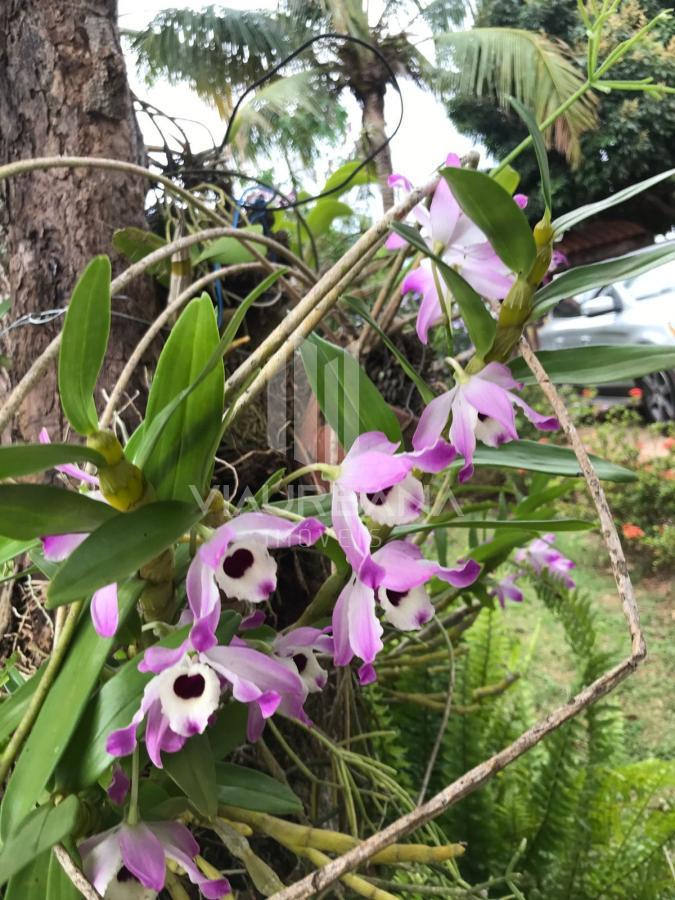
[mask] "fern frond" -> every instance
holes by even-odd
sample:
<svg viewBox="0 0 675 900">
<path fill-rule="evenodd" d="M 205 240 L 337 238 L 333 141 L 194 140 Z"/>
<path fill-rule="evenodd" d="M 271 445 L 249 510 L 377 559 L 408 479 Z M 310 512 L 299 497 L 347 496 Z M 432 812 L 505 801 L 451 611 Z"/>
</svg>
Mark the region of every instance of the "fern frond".
<svg viewBox="0 0 675 900">
<path fill-rule="evenodd" d="M 584 74 L 575 66 L 568 48 L 560 42 L 555 42 L 541 34 L 513 28 L 488 27 L 444 34 L 437 38 L 438 47 L 448 50 L 452 69 L 446 73 L 446 86 L 461 97 L 494 97 L 503 108 L 508 108 L 509 97 L 514 96 L 533 113 L 538 122 L 542 122 L 562 103 L 578 90 L 584 82 Z M 545 134 L 545 140 L 574 164 L 580 160 L 580 135 L 597 126 L 596 101 L 593 95 L 587 94 L 569 109 Z"/>
<path fill-rule="evenodd" d="M 672 878 L 666 865 L 662 849 L 675 840 L 675 762 L 649 759 L 618 768 L 608 773 L 600 784 L 592 806 L 596 840 L 584 878 L 584 896 L 591 898 L 619 898 L 629 896 L 638 900 L 645 898 L 665 898 L 675 894 Z M 600 848 L 597 837 L 602 839 L 602 854 Z"/>
<path fill-rule="evenodd" d="M 576 819 L 577 805 L 583 778 L 583 767 L 580 771 L 582 728 L 578 721 L 572 720 L 551 735 L 545 742 L 549 757 L 539 776 L 534 783 L 531 797 L 537 823 L 531 835 L 526 857 L 530 869 L 537 872 L 550 866 L 551 859 L 558 856 L 572 838 L 578 824 Z"/>
</svg>

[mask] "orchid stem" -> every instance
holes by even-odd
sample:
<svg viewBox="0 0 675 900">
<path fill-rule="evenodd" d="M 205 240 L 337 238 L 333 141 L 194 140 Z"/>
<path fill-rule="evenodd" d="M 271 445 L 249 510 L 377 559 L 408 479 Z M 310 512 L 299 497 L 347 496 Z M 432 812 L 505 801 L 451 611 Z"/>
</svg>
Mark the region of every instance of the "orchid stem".
<svg viewBox="0 0 675 900">
<path fill-rule="evenodd" d="M 334 479 L 337 473 L 338 467 L 333 465 L 322 463 L 314 463 L 302 467 L 289 474 L 276 484 L 275 488 L 279 491 L 292 482 L 308 474 L 312 474 L 318 472 L 330 479 Z"/>
<path fill-rule="evenodd" d="M 327 781 L 316 776 L 292 749 L 279 730 L 272 719 L 269 720 L 269 726 L 275 738 L 282 748 L 297 767 L 310 781 L 318 785 L 327 785 L 331 787 L 340 787 L 337 783 Z"/>
<path fill-rule="evenodd" d="M 445 703 L 441 720 L 433 747 L 427 763 L 417 801 L 418 806 L 423 804 L 447 728 L 451 711 L 455 684 L 455 668 L 454 649 L 445 627 L 436 614 L 434 620 L 445 642 L 449 664 L 449 678 Z"/>
<path fill-rule="evenodd" d="M 432 264 L 432 273 L 435 287 L 443 316 L 448 353 L 451 357 L 454 351 L 452 324 L 451 307 L 452 301 L 449 292 L 445 295 L 443 294 L 438 270 L 436 266 Z"/>
<path fill-rule="evenodd" d="M 40 711 L 57 676 L 75 632 L 83 601 L 77 601 L 71 605 L 65 622 L 61 631 L 59 642 L 54 648 L 44 674 L 37 685 L 31 700 L 20 722 L 0 759 L 0 785 L 4 782 L 23 744 L 36 721 Z"/>
<path fill-rule="evenodd" d="M 138 745 L 134 749 L 132 756 L 131 791 L 129 806 L 127 817 L 127 821 L 129 825 L 136 825 L 139 820 L 138 801 L 140 768 L 139 763 L 139 750 Z"/>
</svg>

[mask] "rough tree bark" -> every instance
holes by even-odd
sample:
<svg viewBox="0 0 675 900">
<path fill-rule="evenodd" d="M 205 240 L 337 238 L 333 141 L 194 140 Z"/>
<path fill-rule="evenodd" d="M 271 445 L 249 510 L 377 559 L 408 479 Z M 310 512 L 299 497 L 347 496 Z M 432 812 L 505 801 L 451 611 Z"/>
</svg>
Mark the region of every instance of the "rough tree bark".
<svg viewBox="0 0 675 900">
<path fill-rule="evenodd" d="M 71 0 L 67 5 L 49 0 L 1 0 L 0 5 L 0 160 L 4 163 L 25 158 L 66 154 L 108 157 L 142 162 L 143 148 L 133 110 L 118 33 L 116 0 Z M 36 172 L 11 179 L 4 184 L 4 218 L 13 321 L 21 315 L 65 307 L 79 273 L 94 254 L 110 253 L 113 230 L 130 225 L 143 226 L 146 183 L 136 177 L 93 170 L 56 170 Z M 65 426 L 57 400 L 55 369 L 27 399 L 15 421 L 12 437 L 34 441 L 41 426 L 46 425 L 54 437 L 64 434 Z M 49 325 L 27 325 L 8 332 L 2 349 L 13 361 L 7 378 L 0 382 L 0 404 L 10 381 L 15 384 L 63 323 L 61 317 Z M 112 384 L 145 326 L 114 314 L 110 346 L 101 385 Z M 139 282 L 129 289 L 128 296 L 113 298 L 113 310 L 128 316 L 152 319 L 157 309 L 152 284 Z"/>
</svg>

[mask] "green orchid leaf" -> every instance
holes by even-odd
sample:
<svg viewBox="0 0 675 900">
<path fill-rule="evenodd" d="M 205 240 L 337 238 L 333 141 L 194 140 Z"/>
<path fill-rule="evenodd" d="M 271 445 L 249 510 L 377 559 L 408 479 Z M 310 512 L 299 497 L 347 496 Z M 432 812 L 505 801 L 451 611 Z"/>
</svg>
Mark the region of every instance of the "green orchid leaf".
<svg viewBox="0 0 675 900">
<path fill-rule="evenodd" d="M 16 540 L 0 537 L 0 566 L 22 554 L 30 551 L 35 548 L 36 544 L 35 540 Z"/>
<path fill-rule="evenodd" d="M 37 856 L 27 865 L 13 875 L 6 887 L 4 896 L 5 900 L 26 900 L 26 898 L 43 898 L 49 900 L 48 889 L 48 884 L 51 850 L 46 850 Z M 76 895 L 75 900 L 79 900 Z"/>
<path fill-rule="evenodd" d="M 533 310 L 530 319 L 534 321 L 542 317 L 561 300 L 572 297 L 581 293 L 641 274 L 675 259 L 675 249 L 671 241 L 643 251 L 576 268 L 562 273 L 535 293 Z"/>
<path fill-rule="evenodd" d="M 383 431 L 391 441 L 401 442 L 402 436 L 400 425 L 396 416 L 373 383 L 349 352 L 315 335 L 311 335 L 301 346 L 301 356 L 308 379 L 327 422 L 336 433 L 342 446 L 348 448 L 360 434 L 370 431 Z"/>
<path fill-rule="evenodd" d="M 626 201 L 659 183 L 675 176 L 675 168 L 672 168 L 628 187 L 604 199 L 581 207 L 561 216 L 552 223 L 555 230 L 558 235 L 574 227 L 586 219 Z"/>
<path fill-rule="evenodd" d="M 42 806 L 30 813 L 17 829 L 7 835 L 0 851 L 0 885 L 6 883 L 9 879 L 42 854 L 71 834 L 75 829 L 80 813 L 80 804 L 77 797 L 69 796 L 56 806 L 50 804 Z"/>
<path fill-rule="evenodd" d="M 205 460 L 219 431 L 224 401 L 224 374 L 219 337 L 214 308 L 209 295 L 205 293 L 190 302 L 174 326 L 160 356 L 148 400 L 141 447 L 136 453 L 137 461 L 160 499 L 190 501 L 194 499 L 193 492 L 204 493 L 203 475 Z"/>
<path fill-rule="evenodd" d="M 532 232 L 525 216 L 507 191 L 491 177 L 475 170 L 456 167 L 442 168 L 441 173 L 448 183 L 461 209 L 482 231 L 499 257 L 513 272 L 527 274 L 535 260 L 536 248 Z"/>
<path fill-rule="evenodd" d="M 582 477 L 582 473 L 572 449 L 551 444 L 541 444 L 535 441 L 520 440 L 504 444 L 497 448 L 482 446 L 477 447 L 474 457 L 475 466 L 483 466 L 512 468 L 575 477 Z M 636 480 L 636 474 L 628 469 L 592 455 L 591 460 L 600 479 L 617 482 L 628 482 Z"/>
<path fill-rule="evenodd" d="M 354 215 L 352 208 L 348 205 L 331 197 L 325 197 L 318 201 L 308 214 L 307 212 L 306 221 L 308 226 L 316 238 L 326 234 L 330 229 L 335 219 L 342 218 L 348 218 Z"/>
<path fill-rule="evenodd" d="M 75 492 L 49 486 L 29 484 L 0 485 L 0 532 L 6 537 L 21 541 L 31 541 L 40 536 L 89 532 L 118 515 L 114 509 L 103 502 L 91 499 Z"/>
<path fill-rule="evenodd" d="M 217 812 L 219 798 L 216 777 L 216 766 L 208 735 L 205 733 L 196 735 L 188 740 L 181 750 L 164 756 L 164 770 L 186 796 L 197 811 L 208 819 L 213 818 Z"/>
<path fill-rule="evenodd" d="M 428 523 L 415 523 L 395 528 L 392 533 L 393 537 L 401 537 L 415 533 L 422 533 L 442 528 L 473 528 L 500 531 L 523 531 L 527 530 L 538 533 L 543 532 L 572 532 L 588 530 L 594 528 L 594 523 L 579 519 L 572 518 L 528 519 L 484 519 L 460 516 L 438 517 Z"/>
<path fill-rule="evenodd" d="M 599 345 L 594 346 L 546 351 L 537 351 L 536 355 L 553 383 L 585 386 L 618 382 L 641 377 L 653 372 L 675 369 L 675 345 Z M 524 360 L 519 358 L 508 363 L 515 378 L 526 384 L 535 384 L 536 380 Z"/>
<path fill-rule="evenodd" d="M 8 740 L 20 722 L 44 673 L 44 664 L 35 673 L 16 689 L 0 703 L 0 747 Z"/>
<path fill-rule="evenodd" d="M 222 357 L 234 339 L 251 305 L 275 283 L 288 269 L 282 267 L 273 272 L 251 291 L 238 307 L 210 355 L 197 375 L 156 413 L 150 422 L 148 416 L 132 436 L 126 447 L 126 452 L 134 462 L 146 471 L 150 459 L 150 469 L 157 466 L 156 457 L 158 443 L 173 416 L 213 372 L 217 369 L 219 382 L 222 371 Z M 212 460 L 221 436 L 220 413 L 202 436 L 200 454 L 202 462 L 202 471 L 197 471 L 198 453 L 192 454 L 190 460 L 181 460 L 180 472 L 174 471 L 174 483 L 180 488 L 177 478 L 194 478 L 192 482 L 186 482 L 189 491 L 189 484 L 200 485 L 205 481 L 204 473 L 210 471 Z M 216 401 L 216 393 L 210 394 L 214 411 L 217 403 L 222 415 L 222 389 Z M 199 407 L 193 405 L 183 417 L 191 419 Z M 200 299 L 204 301 L 209 296 L 204 293 Z M 190 489 L 188 500 L 194 499 Z M 172 447 L 168 446 L 168 454 L 173 453 Z M 210 447 L 206 440 L 207 433 L 210 440 Z M 171 427 L 175 432 L 175 423 Z M 169 442 L 163 439 L 164 445 Z"/>
<path fill-rule="evenodd" d="M 493 345 L 497 327 L 497 323 L 478 294 L 461 275 L 447 265 L 441 265 L 440 271 L 459 307 L 461 315 L 477 354 L 481 357 L 485 357 Z"/>
<path fill-rule="evenodd" d="M 240 240 L 232 236 L 225 236 L 207 244 L 204 249 L 193 261 L 194 265 L 207 261 L 218 263 L 224 266 L 228 266 L 255 261 L 256 257 Z M 263 230 L 261 225 L 251 225 L 239 229 L 244 240 L 247 234 L 262 235 Z M 261 255 L 267 256 L 268 248 L 257 242 L 251 242 L 251 246 Z"/>
<path fill-rule="evenodd" d="M 63 328 L 58 367 L 58 383 L 61 402 L 65 414 L 73 428 L 83 436 L 97 431 L 98 421 L 93 394 L 103 362 L 108 342 L 111 314 L 111 297 L 110 292 L 111 268 L 108 256 L 97 256 L 90 262 L 75 286 L 66 314 Z"/>
<path fill-rule="evenodd" d="M 432 253 L 418 230 L 404 223 L 393 222 L 391 228 L 432 260 L 451 292 L 459 308 L 471 340 L 479 356 L 485 356 L 492 346 L 496 332 L 496 323 L 485 304 L 477 293 L 460 274 L 449 266 L 436 254 Z"/>
<path fill-rule="evenodd" d="M 95 632 L 89 613 L 84 610 L 68 654 L 46 698 L 35 723 L 24 745 L 8 783 L 0 810 L 0 836 L 4 842 L 13 834 L 38 801 L 68 744 L 100 676 L 101 671 L 115 643 L 115 638 L 102 638 Z M 120 627 L 136 603 L 142 589 L 142 582 L 136 581 L 121 586 L 118 593 Z"/>
<path fill-rule="evenodd" d="M 532 112 L 525 107 L 517 98 L 511 97 L 509 101 L 527 127 L 533 142 L 533 147 L 539 168 L 542 194 L 546 208 L 550 211 L 552 210 L 552 191 L 548 157 L 542 133 Z"/>
<path fill-rule="evenodd" d="M 301 814 L 303 810 L 302 802 L 288 787 L 265 774 L 253 769 L 229 763 L 216 763 L 217 800 L 220 804 L 277 815 L 292 814 Z"/>
<path fill-rule="evenodd" d="M 204 515 L 199 509 L 191 505 L 174 501 L 161 501 L 140 507 L 127 513 L 120 513 L 96 530 L 66 559 L 53 578 L 48 589 L 48 607 L 52 608 L 82 597 L 88 596 L 101 587 L 121 581 L 155 558 L 188 531 Z"/>
<path fill-rule="evenodd" d="M 15 444 L 0 448 L 0 480 L 19 477 L 47 470 L 63 464 L 92 463 L 98 466 L 106 463 L 103 457 L 94 450 L 87 447 L 70 444 L 49 443 L 45 444 Z"/>
<path fill-rule="evenodd" d="M 209 737 L 216 761 L 219 761 L 236 749 L 246 743 L 247 735 L 248 705 L 235 701 L 231 701 L 224 704 L 218 713 L 217 719 L 209 728 Z"/>
<path fill-rule="evenodd" d="M 167 241 L 152 231 L 132 226 L 114 231 L 112 242 L 113 247 L 133 263 L 137 262 L 166 245 Z M 171 260 L 167 258 L 150 267 L 147 271 L 163 285 L 168 287 L 170 282 L 171 268 Z"/>
</svg>

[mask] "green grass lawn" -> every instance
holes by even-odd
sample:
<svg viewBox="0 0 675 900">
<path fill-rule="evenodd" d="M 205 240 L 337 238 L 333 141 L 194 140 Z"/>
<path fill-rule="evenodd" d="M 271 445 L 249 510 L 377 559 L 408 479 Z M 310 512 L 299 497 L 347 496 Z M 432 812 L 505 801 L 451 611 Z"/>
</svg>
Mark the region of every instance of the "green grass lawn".
<svg viewBox="0 0 675 900">
<path fill-rule="evenodd" d="M 627 748 L 631 760 L 656 755 L 665 758 L 675 758 L 675 649 L 671 638 L 675 621 L 675 593 L 670 579 L 643 578 L 634 582 L 648 651 L 647 659 L 638 670 L 613 693 L 625 713 Z M 525 646 L 531 645 L 533 634 L 537 635 L 528 673 L 528 681 L 532 685 L 538 710 L 544 713 L 568 698 L 574 672 L 572 655 L 565 643 L 561 627 L 531 589 L 526 589 L 524 602 L 520 604 L 509 603 L 504 619 Z M 599 538 L 591 533 L 560 534 L 556 543 L 564 553 L 576 562 L 577 568 L 573 574 L 579 587 L 590 593 L 597 616 L 596 628 L 604 649 L 611 653 L 613 662 L 617 662 L 629 653 L 630 640 L 605 552 Z"/>
</svg>

